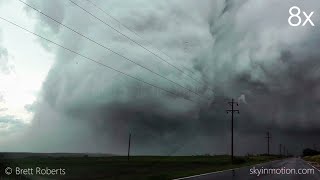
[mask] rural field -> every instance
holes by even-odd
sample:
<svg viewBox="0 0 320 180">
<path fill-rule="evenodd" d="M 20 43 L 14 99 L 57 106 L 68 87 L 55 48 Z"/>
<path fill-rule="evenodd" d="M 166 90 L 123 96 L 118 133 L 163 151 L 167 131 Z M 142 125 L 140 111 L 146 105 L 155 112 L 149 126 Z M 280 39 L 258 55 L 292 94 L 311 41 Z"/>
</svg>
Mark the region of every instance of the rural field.
<svg viewBox="0 0 320 180">
<path fill-rule="evenodd" d="M 305 156 L 304 159 L 305 160 L 311 163 L 313 166 L 318 168 L 319 170 L 320 168 L 320 155 L 316 155 L 312 156 Z"/>
<path fill-rule="evenodd" d="M 34 168 L 39 167 L 43 168 L 56 169 L 60 168 L 65 169 L 65 175 L 45 176 L 33 175 L 19 177 L 22 179 L 100 179 L 123 180 L 127 179 L 148 180 L 146 179 L 160 180 L 169 179 L 193 175 L 203 173 L 221 170 L 252 165 L 280 158 L 276 156 L 255 156 L 237 157 L 234 164 L 231 164 L 230 157 L 226 155 L 212 156 L 160 156 L 132 156 L 128 162 L 127 157 L 121 156 L 97 157 L 84 156 L 80 157 L 47 157 L 43 156 L 39 157 L 30 157 L 3 159 L 1 165 L 5 167 L 9 166 L 13 168 L 17 167 L 22 168 Z"/>
<path fill-rule="evenodd" d="M 318 163 L 320 164 L 320 155 L 316 155 L 314 156 L 308 156 L 304 157 L 305 160 Z"/>
</svg>

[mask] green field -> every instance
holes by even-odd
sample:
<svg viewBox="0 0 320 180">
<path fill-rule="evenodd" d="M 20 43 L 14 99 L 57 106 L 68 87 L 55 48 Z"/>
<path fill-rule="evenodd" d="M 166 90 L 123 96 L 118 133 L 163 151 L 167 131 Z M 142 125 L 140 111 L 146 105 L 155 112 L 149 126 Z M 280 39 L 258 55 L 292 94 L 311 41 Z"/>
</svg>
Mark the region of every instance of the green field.
<svg viewBox="0 0 320 180">
<path fill-rule="evenodd" d="M 305 160 L 318 163 L 320 164 L 320 155 L 315 155 L 317 156 L 308 156 L 304 157 Z"/>
<path fill-rule="evenodd" d="M 2 164 L 9 165 L 13 167 L 17 166 L 21 168 L 33 168 L 40 167 L 44 168 L 47 167 L 51 169 L 54 168 L 58 169 L 62 168 L 66 169 L 66 175 L 62 176 L 61 175 L 51 176 L 48 178 L 59 179 L 100 179 L 123 180 L 127 179 L 134 180 L 145 180 L 149 179 L 156 180 L 162 180 L 193 175 L 197 174 L 245 166 L 251 165 L 277 159 L 280 157 L 274 156 L 257 156 L 237 157 L 234 164 L 231 164 L 230 160 L 230 156 L 220 155 L 222 156 L 178 156 L 174 157 L 162 156 L 135 156 L 130 158 L 129 162 L 126 157 L 117 156 L 107 157 L 33 157 L 2 160 Z M 38 178 L 40 176 L 26 176 L 32 179 Z"/>
</svg>

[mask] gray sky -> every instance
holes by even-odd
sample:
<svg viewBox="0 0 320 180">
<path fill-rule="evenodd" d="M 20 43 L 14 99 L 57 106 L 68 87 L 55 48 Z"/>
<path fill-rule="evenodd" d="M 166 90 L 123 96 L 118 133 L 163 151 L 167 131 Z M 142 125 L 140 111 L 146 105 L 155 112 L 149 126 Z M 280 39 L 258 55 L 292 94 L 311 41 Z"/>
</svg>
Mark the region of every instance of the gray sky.
<svg viewBox="0 0 320 180">
<path fill-rule="evenodd" d="M 320 124 L 317 118 L 320 114 L 318 107 L 320 101 L 319 82 L 320 71 L 318 66 L 320 38 L 318 27 L 289 27 L 287 20 L 289 16 L 288 10 L 291 6 L 297 5 L 307 12 L 314 11 L 313 22 L 319 22 L 320 3 L 315 0 L 300 1 L 296 0 L 243 1 L 229 0 L 165 0 L 161 1 L 129 0 L 92 1 L 143 37 L 143 40 L 85 1 L 81 0 L 74 1 L 108 24 L 188 74 L 184 74 L 156 57 L 66 0 L 49 1 L 39 0 L 25 1 L 53 18 L 103 45 L 169 79 L 210 99 L 206 100 L 180 87 L 93 43 L 24 5 L 18 1 L 0 1 L 0 16 L 16 23 L 62 45 L 107 65 L 150 83 L 178 94 L 178 97 L 141 83 L 68 52 L 0 20 L 0 76 L 1 80 L 0 91 L 0 124 L 1 144 L 0 151 L 69 152 L 100 152 L 124 154 L 126 150 L 128 133 L 133 133 L 133 154 L 201 154 L 208 153 L 217 154 L 228 153 L 230 142 L 230 116 L 225 112 L 230 98 L 241 99 L 239 106 L 241 114 L 236 116 L 235 128 L 236 150 L 237 154 L 266 152 L 265 135 L 268 130 L 272 133 L 272 151 L 277 152 L 278 143 L 286 144 L 294 153 L 298 153 L 305 147 L 312 146 L 319 137 Z M 158 49 L 171 56 L 171 60 L 162 53 Z M 188 98 L 195 102 L 187 101 L 181 97 Z M 197 82 L 192 79 L 198 79 L 204 83 Z M 192 73 L 185 68 L 191 69 Z"/>
</svg>

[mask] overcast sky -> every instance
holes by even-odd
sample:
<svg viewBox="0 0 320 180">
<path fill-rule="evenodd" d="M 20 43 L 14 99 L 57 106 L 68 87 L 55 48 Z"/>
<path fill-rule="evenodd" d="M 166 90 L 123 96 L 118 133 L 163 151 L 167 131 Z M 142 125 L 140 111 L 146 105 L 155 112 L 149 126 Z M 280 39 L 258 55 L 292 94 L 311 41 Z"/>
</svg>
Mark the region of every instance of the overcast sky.
<svg viewBox="0 0 320 180">
<path fill-rule="evenodd" d="M 0 0 L 0 16 L 65 47 L 101 63 L 100 65 L 80 56 L 62 49 L 11 24 L 0 19 L 0 151 L 65 152 L 99 152 L 119 154 L 125 154 L 129 132 L 132 134 L 132 150 L 134 154 L 222 154 L 229 153 L 230 137 L 230 117 L 225 110 L 230 107 L 227 102 L 232 98 L 236 99 L 239 103 L 240 114 L 235 118 L 235 149 L 236 154 L 255 153 L 264 153 L 266 149 L 265 135 L 268 130 L 272 135 L 272 151 L 277 154 L 279 143 L 286 144 L 293 153 L 299 153 L 304 147 L 312 147 L 320 137 L 320 123 L 318 119 L 320 112 L 319 60 L 320 32 L 319 27 L 290 27 L 287 22 L 289 15 L 288 11 L 291 6 L 298 5 L 305 12 L 316 11 L 312 19 L 316 25 L 319 24 L 320 3 L 316 0 L 274 0 L 262 1 L 248 0 L 244 1 L 230 0 L 166 0 L 160 1 L 134 0 L 111 0 L 107 1 L 91 0 L 100 8 L 117 19 L 115 20 L 85 0 L 73 0 L 77 5 L 67 0 L 46 1 L 42 0 L 24 0 L 30 5 L 79 33 L 78 34 L 27 6 L 17 0 L 8 1 Z M 109 66 L 148 83 L 143 83 L 107 68 L 101 64 Z M 98 44 L 78 35 L 86 36 Z"/>
</svg>

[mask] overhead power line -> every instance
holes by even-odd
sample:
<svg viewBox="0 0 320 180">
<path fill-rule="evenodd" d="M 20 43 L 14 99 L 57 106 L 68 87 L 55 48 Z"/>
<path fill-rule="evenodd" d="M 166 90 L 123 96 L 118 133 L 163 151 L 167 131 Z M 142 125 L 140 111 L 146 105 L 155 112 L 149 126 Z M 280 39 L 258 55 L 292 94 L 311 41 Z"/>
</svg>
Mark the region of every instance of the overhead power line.
<svg viewBox="0 0 320 180">
<path fill-rule="evenodd" d="M 32 9 L 36 11 L 42 15 L 46 17 L 59 24 L 75 33 L 84 38 L 92 42 L 109 51 L 132 63 L 162 78 L 192 93 L 198 96 L 207 100 L 209 100 L 198 93 L 168 78 L 156 72 L 151 69 L 144 66 L 140 64 L 121 54 L 92 39 L 86 36 L 74 29 L 68 26 L 46 14 L 40 10 L 21 0 L 17 0 L 19 1 L 27 6 Z"/>
<path fill-rule="evenodd" d="M 159 86 L 153 84 L 145 81 L 139 78 L 126 73 L 107 65 L 100 62 L 92 58 L 86 56 L 76 51 L 66 47 L 49 39 L 42 36 L 15 23 L 6 19 L 7 18 L 0 17 L 0 19 L 21 29 L 40 38 L 57 46 L 65 50 L 75 54 L 81 57 L 97 64 L 101 66 L 109 69 L 114 71 L 131 78 L 140 82 L 144 83 L 148 85 L 166 92 L 177 97 L 179 97 L 191 102 L 196 103 L 196 102 L 192 100 L 179 95 L 179 94 L 176 93 L 168 90 Z"/>
<path fill-rule="evenodd" d="M 126 29 L 137 36 L 138 37 L 146 42 L 147 42 L 148 45 L 152 46 L 156 49 L 161 53 L 171 60 L 173 60 L 173 58 L 166 53 L 155 46 L 150 42 L 146 40 L 138 33 L 131 28 L 126 25 L 106 11 L 90 0 L 85 0 L 97 9 L 99 10 L 105 14 L 109 17 L 117 22 Z M 194 74 L 196 73 L 190 69 L 182 64 L 181 65 L 181 66 L 191 73 Z M 197 79 L 194 80 L 197 81 L 197 82 L 205 85 L 205 83 L 200 81 Z M 211 90 L 213 91 L 212 88 Z"/>
<path fill-rule="evenodd" d="M 147 48 L 141 44 L 123 33 L 109 24 L 105 22 L 105 21 L 98 17 L 93 14 L 83 7 L 78 4 L 72 0 L 68 0 L 72 3 L 88 14 L 104 24 L 105 25 L 107 26 L 118 33 L 134 43 L 155 56 L 160 60 L 166 63 L 174 68 L 183 74 L 187 75 L 189 78 L 193 79 L 193 80 L 198 82 L 198 81 L 187 73 L 186 73 L 178 67 L 174 65 L 160 56 L 155 53 Z"/>
</svg>

